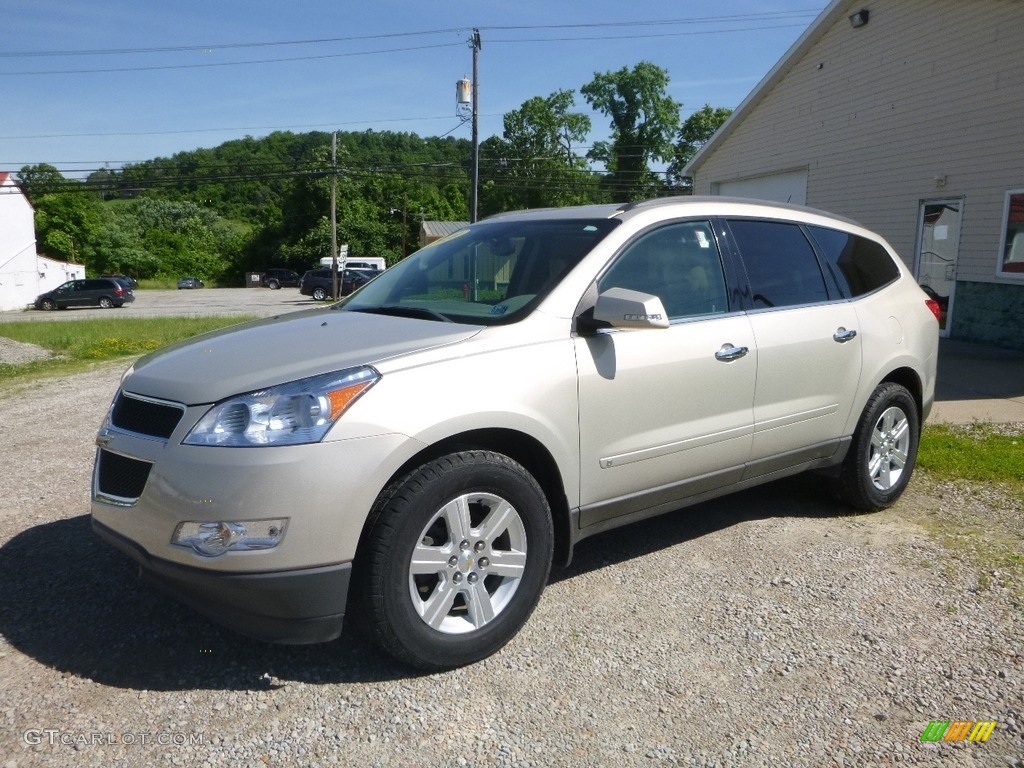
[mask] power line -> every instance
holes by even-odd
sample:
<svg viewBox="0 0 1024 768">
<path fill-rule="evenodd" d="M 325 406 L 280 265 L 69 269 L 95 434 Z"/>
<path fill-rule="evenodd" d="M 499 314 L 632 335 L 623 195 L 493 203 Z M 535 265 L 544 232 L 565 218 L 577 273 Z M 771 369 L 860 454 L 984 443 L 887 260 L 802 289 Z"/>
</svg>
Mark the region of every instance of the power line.
<svg viewBox="0 0 1024 768">
<path fill-rule="evenodd" d="M 437 30 L 327 38 L 308 39 L 285 41 L 271 41 L 244 43 L 195 44 L 191 45 L 175 46 L 105 49 L 55 50 L 43 51 L 0 51 L 0 58 L 41 57 L 140 54 L 174 52 L 190 52 L 214 50 L 319 44 L 432 35 L 462 32 L 456 28 Z"/>
<path fill-rule="evenodd" d="M 449 34 L 463 34 L 471 27 L 464 27 L 379 34 L 367 34 L 350 36 L 277 41 L 266 41 L 235 43 L 206 43 L 175 46 L 151 46 L 130 48 L 23 51 L 0 51 L 0 58 L 61 57 L 66 56 L 115 55 L 188 52 L 216 50 L 308 45 Z M 796 10 L 671 19 L 536 25 L 497 25 L 491 26 L 469 25 L 481 30 L 492 31 L 618 28 L 627 27 L 679 25 L 760 21 L 814 17 L 821 11 L 818 7 Z"/>
<path fill-rule="evenodd" d="M 274 46 L 290 46 L 373 40 L 452 33 L 462 31 L 453 29 L 302 40 L 138 48 L 53 51 L 2 52 L 0 58 L 171 53 L 239 49 Z M 114 73 L 226 67 L 317 60 L 405 52 L 461 46 L 461 42 L 362 51 L 237 61 L 78 69 L 38 70 L 0 73 L 0 77 Z M 787 11 L 682 19 L 555 25 L 535 25 L 478 27 L 490 31 L 585 29 L 599 29 L 629 27 L 695 25 L 714 23 L 748 23 L 754 21 L 773 21 L 806 18 L 812 11 Z M 737 28 L 624 35 L 620 34 L 564 37 L 493 39 L 494 43 L 581 42 L 604 40 L 658 38 L 757 31 L 806 25 L 802 23 L 752 26 Z"/>
<path fill-rule="evenodd" d="M 279 58 L 230 62 L 211 62 L 196 64 L 159 65 L 69 70 L 50 70 L 7 72 L 0 72 L 0 77 L 50 75 L 87 74 L 125 72 L 135 72 L 227 67 L 258 64 L 281 63 L 339 58 L 390 53 L 395 53 L 453 47 L 463 47 L 463 42 L 366 51 Z"/>
</svg>

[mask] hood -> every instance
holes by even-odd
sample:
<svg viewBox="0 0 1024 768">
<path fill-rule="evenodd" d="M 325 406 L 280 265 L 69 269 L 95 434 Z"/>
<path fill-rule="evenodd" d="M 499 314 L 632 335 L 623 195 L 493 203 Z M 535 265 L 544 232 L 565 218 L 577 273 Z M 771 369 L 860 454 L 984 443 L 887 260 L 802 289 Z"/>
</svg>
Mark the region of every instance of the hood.
<svg viewBox="0 0 1024 768">
<path fill-rule="evenodd" d="M 480 327 L 466 325 L 344 311 L 316 309 L 228 328 L 179 343 L 141 358 L 121 386 L 130 393 L 192 405 L 211 403 L 228 397 L 311 376 L 361 365 L 374 364 L 403 355 L 468 339 L 480 331 Z"/>
</svg>

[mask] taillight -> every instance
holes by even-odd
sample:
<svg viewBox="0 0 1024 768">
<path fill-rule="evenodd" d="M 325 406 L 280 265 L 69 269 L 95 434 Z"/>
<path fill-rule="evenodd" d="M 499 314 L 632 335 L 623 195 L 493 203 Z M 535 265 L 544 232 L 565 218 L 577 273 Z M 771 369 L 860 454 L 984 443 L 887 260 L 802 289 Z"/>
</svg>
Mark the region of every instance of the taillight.
<svg viewBox="0 0 1024 768">
<path fill-rule="evenodd" d="M 936 320 L 941 321 L 941 307 L 937 300 L 928 298 L 925 302 L 927 307 L 932 313 L 935 316 Z"/>
</svg>

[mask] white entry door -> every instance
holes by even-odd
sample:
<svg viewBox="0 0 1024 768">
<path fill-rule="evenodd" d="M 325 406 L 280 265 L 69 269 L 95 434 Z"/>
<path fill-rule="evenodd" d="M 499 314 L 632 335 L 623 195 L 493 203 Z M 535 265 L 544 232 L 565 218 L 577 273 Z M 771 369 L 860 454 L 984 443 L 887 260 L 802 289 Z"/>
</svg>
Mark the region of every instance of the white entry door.
<svg viewBox="0 0 1024 768">
<path fill-rule="evenodd" d="M 962 199 L 943 199 L 922 201 L 919 214 L 917 247 L 915 260 L 917 281 L 928 294 L 938 302 L 942 311 L 940 319 L 940 335 L 949 337 L 956 280 Z"/>
</svg>

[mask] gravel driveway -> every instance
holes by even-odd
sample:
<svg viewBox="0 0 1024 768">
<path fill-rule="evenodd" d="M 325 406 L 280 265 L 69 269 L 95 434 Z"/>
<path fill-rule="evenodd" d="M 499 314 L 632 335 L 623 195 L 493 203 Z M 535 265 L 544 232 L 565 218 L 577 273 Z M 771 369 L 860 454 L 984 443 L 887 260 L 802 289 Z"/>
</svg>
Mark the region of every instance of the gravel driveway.
<svg viewBox="0 0 1024 768">
<path fill-rule="evenodd" d="M 94 537 L 88 527 L 88 493 L 95 435 L 124 364 L 104 364 L 85 374 L 54 380 L 0 399 L 4 467 L 0 489 L 0 767 L 49 766 L 661 766 L 1024 766 L 1024 613 L 995 571 L 980 581 L 977 568 L 926 533 L 927 519 L 1008 526 L 1017 537 L 1024 533 L 1021 503 L 989 489 L 943 486 L 918 475 L 901 503 L 885 513 L 860 517 L 826 500 L 814 479 L 794 479 L 636 525 L 583 543 L 570 570 L 556 572 L 527 628 L 498 655 L 467 669 L 430 676 L 415 676 L 378 653 L 353 630 L 331 644 L 308 647 L 269 646 L 232 635 L 140 583 L 129 561 Z M 930 720 L 995 720 L 999 723 L 987 743 L 921 743 L 920 737 Z"/>
</svg>

